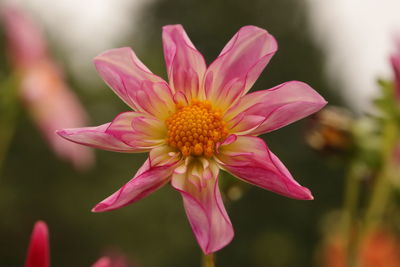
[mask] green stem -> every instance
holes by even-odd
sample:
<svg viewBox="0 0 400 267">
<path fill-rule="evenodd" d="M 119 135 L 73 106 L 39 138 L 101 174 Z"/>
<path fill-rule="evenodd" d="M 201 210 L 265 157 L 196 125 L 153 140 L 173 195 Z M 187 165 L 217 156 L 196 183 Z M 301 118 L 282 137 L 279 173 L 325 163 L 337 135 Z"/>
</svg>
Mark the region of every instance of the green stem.
<svg viewBox="0 0 400 267">
<path fill-rule="evenodd" d="M 214 253 L 209 253 L 211 254 L 205 255 L 203 253 L 203 262 L 202 266 L 205 267 L 215 267 L 215 258 Z"/>
<path fill-rule="evenodd" d="M 389 197 L 391 191 L 390 182 L 390 177 L 391 171 L 393 167 L 393 150 L 395 146 L 396 142 L 398 138 L 398 129 L 395 121 L 390 120 L 386 123 L 383 135 L 382 158 L 382 168 L 380 172 L 377 176 L 365 217 L 364 234 L 365 234 L 378 225 L 386 208 Z"/>
<path fill-rule="evenodd" d="M 346 180 L 345 198 L 344 202 L 343 215 L 343 230 L 347 254 L 346 255 L 347 266 L 352 267 L 357 266 L 356 257 L 357 253 L 358 241 L 358 235 L 357 212 L 356 214 L 359 198 L 360 184 L 358 174 L 359 173 L 358 168 L 357 162 L 353 162 L 350 166 Z"/>
</svg>

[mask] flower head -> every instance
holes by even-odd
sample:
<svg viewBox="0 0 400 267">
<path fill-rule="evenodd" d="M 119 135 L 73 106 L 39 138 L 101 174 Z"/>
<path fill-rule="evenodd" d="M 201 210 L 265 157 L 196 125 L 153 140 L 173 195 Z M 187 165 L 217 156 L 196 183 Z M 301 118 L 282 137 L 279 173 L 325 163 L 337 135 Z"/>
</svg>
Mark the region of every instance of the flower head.
<svg viewBox="0 0 400 267">
<path fill-rule="evenodd" d="M 58 138 L 54 134 L 55 130 L 65 127 L 78 127 L 85 124 L 87 115 L 74 93 L 68 87 L 63 78 L 61 70 L 55 63 L 49 55 L 47 45 L 39 27 L 20 9 L 16 7 L 2 6 L 1 17 L 3 19 L 7 41 L 7 47 L 8 53 L 12 67 L 20 79 L 20 87 L 18 93 L 33 120 L 56 154 L 62 158 L 71 161 L 77 168 L 84 168 L 89 166 L 93 160 L 93 153 L 88 149 L 74 145 Z"/>
<path fill-rule="evenodd" d="M 327 102 L 307 84 L 296 81 L 287 82 L 270 89 L 246 94 L 277 50 L 277 42 L 267 31 L 253 26 L 247 26 L 240 29 L 224 48 L 216 60 L 207 67 L 203 57 L 189 39 L 181 25 L 171 25 L 163 27 L 163 43 L 169 83 L 154 74 L 141 62 L 130 48 L 111 49 L 94 58 L 96 69 L 105 81 L 114 91 L 133 111 L 121 113 L 111 122 L 95 127 L 62 130 L 58 132 L 62 137 L 77 143 L 118 152 L 149 152 L 149 157 L 133 178 L 116 192 L 94 207 L 92 211 L 99 212 L 117 209 L 139 200 L 169 182 L 181 194 L 190 224 L 200 246 L 205 254 L 219 250 L 230 242 L 233 237 L 233 228 L 222 201 L 217 179 L 220 168 L 245 181 L 285 196 L 300 199 L 313 199 L 310 191 L 297 183 L 289 172 L 258 135 L 275 130 L 317 111 Z"/>
</svg>

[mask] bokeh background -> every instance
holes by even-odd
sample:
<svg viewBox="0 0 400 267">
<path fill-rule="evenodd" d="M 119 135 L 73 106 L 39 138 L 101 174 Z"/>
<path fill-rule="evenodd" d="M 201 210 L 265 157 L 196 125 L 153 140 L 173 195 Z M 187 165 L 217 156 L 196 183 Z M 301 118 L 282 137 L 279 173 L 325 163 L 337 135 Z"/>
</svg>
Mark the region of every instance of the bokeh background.
<svg viewBox="0 0 400 267">
<path fill-rule="evenodd" d="M 108 122 L 118 113 L 129 108 L 102 82 L 91 63 L 91 58 L 105 49 L 124 46 L 131 46 L 143 62 L 155 73 L 166 78 L 161 37 L 161 26 L 168 24 L 183 24 L 192 41 L 209 64 L 242 25 L 255 25 L 268 30 L 278 41 L 279 49 L 252 90 L 266 89 L 289 80 L 300 80 L 309 84 L 328 100 L 330 104 L 345 105 L 361 113 L 363 105 L 342 92 L 353 86 L 353 98 L 365 97 L 355 83 L 346 83 L 338 76 L 327 76 L 327 60 L 333 56 L 321 40 L 327 35 L 313 14 L 322 14 L 313 1 L 279 0 L 225 1 L 201 0 L 103 1 L 18 1 L 44 28 L 52 53 L 65 72 L 67 81 L 77 94 L 90 115 L 90 126 Z M 17 127 L 0 175 L 0 266 L 10 267 L 23 265 L 32 226 L 37 219 L 45 220 L 49 224 L 53 266 L 90 266 L 97 258 L 111 250 L 123 252 L 136 266 L 161 267 L 199 266 L 201 254 L 187 220 L 179 194 L 167 186 L 137 203 L 116 211 L 98 214 L 89 212 L 91 208 L 130 179 L 145 160 L 145 154 L 123 154 L 96 150 L 96 165 L 84 172 L 78 172 L 69 164 L 55 157 L 25 111 L 21 108 L 18 118 Z M 296 179 L 314 193 L 315 201 L 299 201 L 288 199 L 238 181 L 224 173 L 220 175 L 226 206 L 235 230 L 235 237 L 231 244 L 217 253 L 217 266 L 241 266 L 302 267 L 317 266 L 315 260 L 321 238 L 321 222 L 328 213 L 341 207 L 344 167 L 340 161 L 330 161 L 308 148 L 304 141 L 308 123 L 304 120 L 263 136 L 270 148 L 286 165 Z M 7 60 L 3 30 L 0 26 L 0 78 L 5 79 L 12 71 Z M 351 57 L 341 63 L 344 69 L 357 59 Z M 375 74 L 385 74 L 385 62 L 383 69 Z M 378 53 L 387 53 L 388 47 Z M 336 23 L 334 15 L 330 23 Z M 373 76 L 369 85 L 373 87 Z"/>
</svg>

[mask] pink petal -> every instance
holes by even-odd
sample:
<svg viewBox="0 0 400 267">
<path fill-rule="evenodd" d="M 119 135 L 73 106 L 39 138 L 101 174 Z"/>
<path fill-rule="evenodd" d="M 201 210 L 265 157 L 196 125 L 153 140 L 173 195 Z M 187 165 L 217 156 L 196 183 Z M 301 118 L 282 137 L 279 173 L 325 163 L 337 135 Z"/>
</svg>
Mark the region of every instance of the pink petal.
<svg viewBox="0 0 400 267">
<path fill-rule="evenodd" d="M 111 253 L 106 253 L 106 256 L 104 256 L 97 260 L 91 267 L 129 267 L 138 266 L 136 265 L 132 265 L 126 260 L 125 256 L 121 255 L 118 254 L 120 253 L 114 254 L 116 253 L 112 251 Z"/>
<path fill-rule="evenodd" d="M 94 212 L 101 212 L 113 210 L 126 206 L 143 198 L 161 187 L 168 182 L 176 166 L 180 159 L 177 155 L 170 155 L 173 153 L 169 147 L 165 146 L 153 149 L 150 153 L 149 157 L 136 174 L 130 181 L 113 194 L 95 206 L 92 210 Z"/>
<path fill-rule="evenodd" d="M 397 101 L 400 102 L 400 45 L 399 43 L 399 48 L 397 54 L 393 54 L 390 58 L 390 59 L 394 73 L 395 79 L 394 78 L 395 90 L 395 96 Z"/>
<path fill-rule="evenodd" d="M 135 110 L 141 112 L 145 112 L 163 119 L 168 115 L 168 111 L 173 110 L 175 106 L 172 97 L 172 93 L 166 82 L 161 78 L 155 75 L 141 62 L 129 47 L 115 49 L 109 50 L 97 56 L 94 61 L 97 71 L 104 80 L 125 103 Z"/>
<path fill-rule="evenodd" d="M 53 133 L 58 129 L 72 127 L 79 127 L 86 124 L 87 119 L 87 115 L 78 98 L 71 90 L 62 78 L 62 74 L 58 68 L 48 59 L 44 59 L 30 68 L 25 70 L 21 76 L 20 95 L 34 122 L 40 130 L 42 135 L 46 138 L 54 152 L 60 157 L 70 161 L 78 168 L 86 168 L 90 166 L 94 159 L 93 152 L 87 148 L 63 140 Z"/>
<path fill-rule="evenodd" d="M 239 30 L 223 49 L 219 56 L 208 68 L 205 75 L 205 88 L 207 99 L 211 100 L 214 104 L 223 110 L 227 109 L 239 97 L 245 94 L 253 85 L 262 71 L 275 53 L 277 49 L 277 43 L 273 36 L 264 30 L 254 26 L 245 26 Z"/>
<path fill-rule="evenodd" d="M 191 166 L 189 165 L 186 172 L 175 171 L 171 183 L 173 187 L 181 193 L 183 200 L 186 213 L 193 231 L 200 246 L 204 253 L 208 254 L 219 250 L 228 244 L 232 239 L 234 234 L 232 225 L 223 204 L 218 186 L 218 180 L 217 178 L 219 170 L 214 162 L 210 162 L 202 166 L 198 164 Z"/>
<path fill-rule="evenodd" d="M 142 149 L 149 150 L 162 144 L 165 142 L 166 130 L 165 123 L 159 120 L 154 117 L 139 113 L 135 112 L 126 112 L 120 114 L 115 118 L 107 129 L 106 133 L 111 135 L 122 141 L 132 147 L 138 149 Z"/>
<path fill-rule="evenodd" d="M 233 175 L 245 181 L 260 187 L 291 198 L 305 200 L 309 200 L 313 199 L 311 193 L 307 188 L 303 187 L 296 182 L 283 164 L 268 148 L 262 139 L 252 136 L 237 136 L 237 140 L 231 144 L 225 145 L 220 145 L 217 157 L 219 165 L 225 170 L 229 172 Z"/>
<path fill-rule="evenodd" d="M 96 127 L 91 127 L 64 129 L 56 132 L 57 134 L 70 141 L 80 144 L 101 149 L 119 152 L 145 152 L 164 143 L 163 136 L 163 131 L 165 130 L 161 122 L 154 118 L 135 112 L 125 112 L 117 116 L 111 123 L 107 123 Z"/>
<path fill-rule="evenodd" d="M 231 123 L 227 126 L 230 128 L 230 132 L 237 134 L 245 135 L 245 134 L 253 132 L 257 127 L 265 121 L 265 117 L 264 116 L 254 115 L 247 115 L 244 113 L 240 113 L 239 115 L 234 118 L 235 119 L 229 122 Z"/>
<path fill-rule="evenodd" d="M 3 5 L 0 12 L 0 16 L 4 23 L 7 42 L 7 53 L 10 57 L 13 70 L 18 73 L 18 77 L 20 86 L 18 93 L 28 110 L 30 115 L 42 134 L 46 139 L 54 153 L 61 158 L 70 161 L 77 169 L 84 169 L 89 167 L 93 163 L 94 157 L 93 152 L 89 149 L 63 140 L 54 134 L 55 130 L 67 127 L 79 127 L 86 124 L 87 115 L 76 96 L 65 82 L 63 78 L 63 74 L 61 70 L 52 60 L 48 52 L 46 40 L 41 31 L 40 26 L 35 23 L 23 9 L 16 6 L 8 5 Z"/>
<path fill-rule="evenodd" d="M 7 41 L 7 46 L 8 54 L 11 58 L 13 64 L 19 68 L 26 68 L 36 64 L 38 61 L 47 56 L 47 45 L 44 37 L 41 31 L 41 29 L 23 10 L 13 6 L 2 5 L 0 14 L 4 24 Z"/>
<path fill-rule="evenodd" d="M 48 234 L 48 229 L 46 223 L 42 221 L 36 222 L 32 233 L 31 240 L 29 245 L 27 257 L 25 265 L 27 267 L 50 267 L 49 241 Z"/>
<path fill-rule="evenodd" d="M 203 87 L 201 85 L 206 69 L 206 64 L 204 59 L 200 52 L 195 48 L 181 25 L 169 25 L 163 27 L 163 37 L 164 55 L 166 63 L 170 85 L 176 92 L 182 91 L 189 99 L 194 98 L 204 98 L 204 92 L 200 92 L 199 89 Z"/>
<path fill-rule="evenodd" d="M 250 128 L 248 127 L 240 127 L 241 123 L 249 124 L 249 120 L 255 116 L 266 118 L 260 122 L 259 126 L 249 132 L 249 134 L 256 135 L 272 131 L 287 125 L 293 122 L 303 118 L 319 110 L 327 104 L 326 100 L 308 85 L 302 82 L 296 81 L 290 81 L 282 84 L 268 90 L 259 91 L 243 96 L 238 103 L 227 111 L 225 118 L 229 122 L 227 127 L 230 127 L 232 132 L 241 132 L 235 128 Z"/>
<path fill-rule="evenodd" d="M 106 257 L 102 257 L 96 261 L 91 267 L 112 267 L 112 263 L 110 258 Z"/>
</svg>

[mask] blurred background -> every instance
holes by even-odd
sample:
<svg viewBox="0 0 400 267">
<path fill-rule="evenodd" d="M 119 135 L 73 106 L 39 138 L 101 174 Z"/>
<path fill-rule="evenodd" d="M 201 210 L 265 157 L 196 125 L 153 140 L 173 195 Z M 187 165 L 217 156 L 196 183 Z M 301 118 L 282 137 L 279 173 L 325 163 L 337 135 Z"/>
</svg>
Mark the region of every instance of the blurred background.
<svg viewBox="0 0 400 267">
<path fill-rule="evenodd" d="M 88 113 L 87 126 L 103 124 L 113 119 L 115 115 L 129 109 L 102 81 L 95 71 L 90 59 L 106 49 L 124 46 L 132 47 L 141 60 L 155 73 L 166 78 L 161 37 L 161 26 L 168 24 L 182 24 L 194 44 L 210 63 L 242 25 L 256 25 L 269 31 L 278 41 L 279 49 L 252 90 L 266 89 L 289 80 L 299 80 L 308 83 L 332 104 L 346 106 L 358 113 L 362 113 L 367 109 L 370 97 L 375 94 L 375 80 L 378 75 L 390 77 L 390 68 L 387 59 L 398 22 L 380 5 L 367 4 L 360 10 L 356 4 L 348 5 L 343 1 L 334 1 L 258 0 L 247 1 L 237 0 L 222 1 L 204 0 L 125 0 L 117 1 L 97 0 L 77 1 L 22 0 L 13 2 L 19 4 L 42 28 L 53 59 L 63 71 L 65 79 Z M 96 150 L 94 165 L 79 172 L 71 164 L 56 157 L 22 105 L 15 116 L 15 130 L 0 170 L 0 266 L 21 266 L 24 261 L 31 229 L 36 220 L 44 220 L 49 224 L 53 266 L 89 266 L 98 258 L 109 251 L 121 251 L 136 266 L 160 267 L 199 266 L 201 254 L 187 220 L 179 194 L 167 186 L 137 203 L 115 211 L 99 214 L 91 213 L 90 209 L 130 179 L 145 160 L 146 154 L 125 154 Z M 303 120 L 272 133 L 262 136 L 272 150 L 285 164 L 299 183 L 311 189 L 316 200 L 311 201 L 298 201 L 282 197 L 236 180 L 224 172 L 220 177 L 226 207 L 235 230 L 235 237 L 232 243 L 217 253 L 217 266 L 238 266 L 303 267 L 316 266 L 316 254 L 321 238 L 323 216 L 342 206 L 344 165 L 339 161 L 327 161 L 305 144 L 304 137 L 308 123 Z M 0 91 L 13 71 L 7 52 L 5 28 L 0 24 Z M 384 21 L 372 27 L 379 19 L 368 15 L 373 10 L 382 15 Z M 396 1 L 388 1 L 387 10 L 395 10 Z"/>
</svg>

